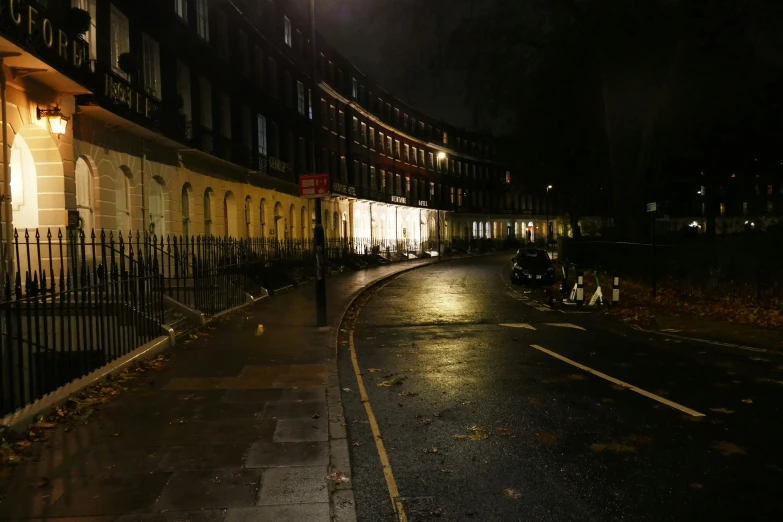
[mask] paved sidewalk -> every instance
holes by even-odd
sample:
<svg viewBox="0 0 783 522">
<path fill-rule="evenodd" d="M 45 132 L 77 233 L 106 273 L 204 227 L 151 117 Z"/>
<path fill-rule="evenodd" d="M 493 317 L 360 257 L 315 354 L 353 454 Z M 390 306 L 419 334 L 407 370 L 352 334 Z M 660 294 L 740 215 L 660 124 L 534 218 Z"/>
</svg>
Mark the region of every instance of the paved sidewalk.
<svg viewBox="0 0 783 522">
<path fill-rule="evenodd" d="M 717 342 L 748 346 L 776 351 L 783 353 L 783 332 L 777 330 L 696 317 L 680 316 L 656 316 L 655 321 L 658 330 L 671 332 L 678 335 L 702 339 Z"/>
<path fill-rule="evenodd" d="M 349 474 L 347 445 L 341 450 L 330 449 L 330 436 L 344 439 L 344 428 L 338 394 L 327 401 L 327 384 L 337 385 L 336 366 L 331 365 L 333 330 L 315 328 L 314 287 L 309 284 L 264 300 L 214 322 L 209 336 L 175 348 L 168 368 L 148 374 L 140 388 L 127 391 L 81 424 L 56 427 L 47 442 L 34 449 L 38 459 L 20 464 L 9 480 L 0 480 L 0 520 L 67 518 L 69 522 L 203 521 L 216 522 L 264 521 L 319 522 L 331 520 L 330 493 L 337 487 L 325 478 L 336 470 Z M 328 280 L 329 324 L 335 325 L 352 299 L 367 285 L 389 274 L 433 262 L 419 259 L 336 276 Z M 353 510 L 351 493 L 338 506 L 349 518 Z"/>
</svg>

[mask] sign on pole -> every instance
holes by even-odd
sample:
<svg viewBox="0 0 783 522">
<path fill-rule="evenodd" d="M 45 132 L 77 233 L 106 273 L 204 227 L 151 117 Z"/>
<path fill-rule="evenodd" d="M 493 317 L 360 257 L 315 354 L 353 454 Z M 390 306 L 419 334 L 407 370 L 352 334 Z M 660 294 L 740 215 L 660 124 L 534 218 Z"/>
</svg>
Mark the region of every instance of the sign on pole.
<svg viewBox="0 0 783 522">
<path fill-rule="evenodd" d="M 647 206 L 647 212 L 653 212 L 657 211 L 657 202 L 650 202 L 652 203 L 647 203 L 646 208 Z"/>
<path fill-rule="evenodd" d="M 300 197 L 307 198 L 318 198 L 330 195 L 329 173 L 320 173 L 318 174 L 299 175 L 299 191 Z"/>
</svg>

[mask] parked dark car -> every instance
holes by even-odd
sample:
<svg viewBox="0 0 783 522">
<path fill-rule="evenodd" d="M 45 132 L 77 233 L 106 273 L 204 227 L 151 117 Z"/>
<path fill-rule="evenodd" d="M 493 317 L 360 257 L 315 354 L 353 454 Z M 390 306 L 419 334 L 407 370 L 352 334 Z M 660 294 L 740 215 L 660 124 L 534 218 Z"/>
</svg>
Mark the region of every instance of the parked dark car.
<svg viewBox="0 0 783 522">
<path fill-rule="evenodd" d="M 520 249 L 512 259 L 511 278 L 511 283 L 524 284 L 541 284 L 548 285 L 555 282 L 555 274 L 554 267 L 546 251 L 542 249 L 534 249 Z"/>
</svg>

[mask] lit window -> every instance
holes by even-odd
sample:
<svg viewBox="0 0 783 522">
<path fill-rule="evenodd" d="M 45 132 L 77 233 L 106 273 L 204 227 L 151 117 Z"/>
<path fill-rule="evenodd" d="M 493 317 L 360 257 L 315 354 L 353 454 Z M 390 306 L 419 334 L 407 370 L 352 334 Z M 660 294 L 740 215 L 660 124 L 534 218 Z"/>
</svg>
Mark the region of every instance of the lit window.
<svg viewBox="0 0 783 522">
<path fill-rule="evenodd" d="M 767 186 L 767 195 L 772 195 L 773 193 L 773 184 L 772 186 L 771 184 Z"/>
<path fill-rule="evenodd" d="M 112 5 L 110 20 L 111 58 L 112 71 L 128 80 L 128 75 L 119 68 L 119 57 L 124 54 L 129 53 L 130 49 L 129 36 L 129 28 L 128 19 L 118 10 Z"/>
<path fill-rule="evenodd" d="M 88 43 L 89 53 L 89 59 L 94 61 L 97 57 L 97 28 L 96 24 L 97 0 L 72 0 L 72 6 L 86 11 L 90 16 L 90 27 L 88 31 L 81 36 Z M 187 0 L 177 0 L 178 15 L 179 13 L 180 3 L 184 5 Z M 187 17 L 184 15 L 179 15 L 184 19 Z"/>
<path fill-rule="evenodd" d="M 208 8 L 208 0 L 196 0 L 195 4 L 196 6 L 197 32 L 199 36 L 205 40 L 209 41 L 209 31 Z"/>
<path fill-rule="evenodd" d="M 292 46 L 292 32 L 291 21 L 286 17 L 284 17 L 284 37 L 286 45 L 290 47 Z"/>
<path fill-rule="evenodd" d="M 175 12 L 182 20 L 187 21 L 187 0 L 175 0 Z"/>
<path fill-rule="evenodd" d="M 443 142 L 444 144 L 448 144 L 448 134 L 445 130 L 443 133 Z"/>
<path fill-rule="evenodd" d="M 369 146 L 371 150 L 375 150 L 375 130 L 372 126 L 369 129 L 369 136 L 368 140 L 369 142 Z"/>
<path fill-rule="evenodd" d="M 413 164 L 417 164 L 418 162 L 418 151 L 416 147 L 412 147 L 412 160 Z"/>
<path fill-rule="evenodd" d="M 260 155 L 267 156 L 267 130 L 266 121 L 265 117 L 261 115 L 257 115 L 257 126 L 258 148 L 258 152 Z"/>
<path fill-rule="evenodd" d="M 367 145 L 367 126 L 363 121 L 361 124 L 361 141 L 362 145 Z"/>
<path fill-rule="evenodd" d="M 400 153 L 401 149 L 400 146 L 400 142 L 399 140 L 395 140 L 395 157 L 398 159 L 400 159 Z"/>
<path fill-rule="evenodd" d="M 352 96 L 355 100 L 358 96 L 358 84 L 356 78 L 352 78 Z"/>
<path fill-rule="evenodd" d="M 161 79 L 160 64 L 159 43 L 145 34 L 143 36 L 143 52 L 144 58 L 143 69 L 145 86 L 147 93 L 159 99 L 161 98 Z"/>
<path fill-rule="evenodd" d="M 404 144 L 404 154 L 403 158 L 406 163 L 410 163 L 410 149 L 408 144 Z"/>
<path fill-rule="evenodd" d="M 723 216 L 725 215 L 726 211 L 726 204 L 722 202 L 720 204 L 720 215 Z"/>
<path fill-rule="evenodd" d="M 511 183 L 511 175 L 510 171 L 506 171 L 505 178 L 506 183 Z"/>
<path fill-rule="evenodd" d="M 313 119 L 312 95 L 312 90 L 308 88 L 308 115 L 309 119 Z"/>
</svg>

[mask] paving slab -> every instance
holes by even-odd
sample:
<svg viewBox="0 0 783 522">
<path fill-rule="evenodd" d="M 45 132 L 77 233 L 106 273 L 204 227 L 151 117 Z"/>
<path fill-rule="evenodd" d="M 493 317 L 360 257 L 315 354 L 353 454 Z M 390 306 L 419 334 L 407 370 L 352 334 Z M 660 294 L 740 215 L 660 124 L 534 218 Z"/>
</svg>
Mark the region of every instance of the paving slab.
<svg viewBox="0 0 783 522">
<path fill-rule="evenodd" d="M 244 467 L 251 468 L 282 467 L 327 465 L 329 461 L 329 444 L 325 442 L 300 442 L 282 443 L 261 441 L 251 445 Z"/>
<path fill-rule="evenodd" d="M 261 474 L 260 470 L 236 469 L 222 469 L 218 470 L 188 471 L 174 473 L 162 493 L 153 507 L 153 511 L 180 511 L 198 509 L 212 509 L 234 507 L 245 507 L 253 505 L 258 491 Z"/>
<path fill-rule="evenodd" d="M 303 504 L 276 506 L 264 506 L 252 508 L 230 509 L 226 511 L 224 522 L 263 522 L 267 521 L 282 522 L 330 522 L 330 511 L 328 503 L 320 503 L 316 504 Z"/>
<path fill-rule="evenodd" d="M 103 475 L 82 477 L 68 487 L 66 491 L 46 512 L 47 517 L 85 516 L 97 515 L 118 514 L 147 511 L 152 503 L 158 498 L 171 477 L 170 473 Z"/>
<path fill-rule="evenodd" d="M 310 467 L 269 468 L 263 471 L 262 483 L 257 502 L 258 506 L 269 505 L 305 504 L 318 503 L 328 503 L 329 499 L 326 480 L 327 472 L 327 466 L 314 466 Z"/>
<path fill-rule="evenodd" d="M 274 433 L 274 442 L 309 442 L 328 441 L 328 426 L 327 419 L 322 417 L 317 419 L 278 419 L 276 429 Z"/>
</svg>

